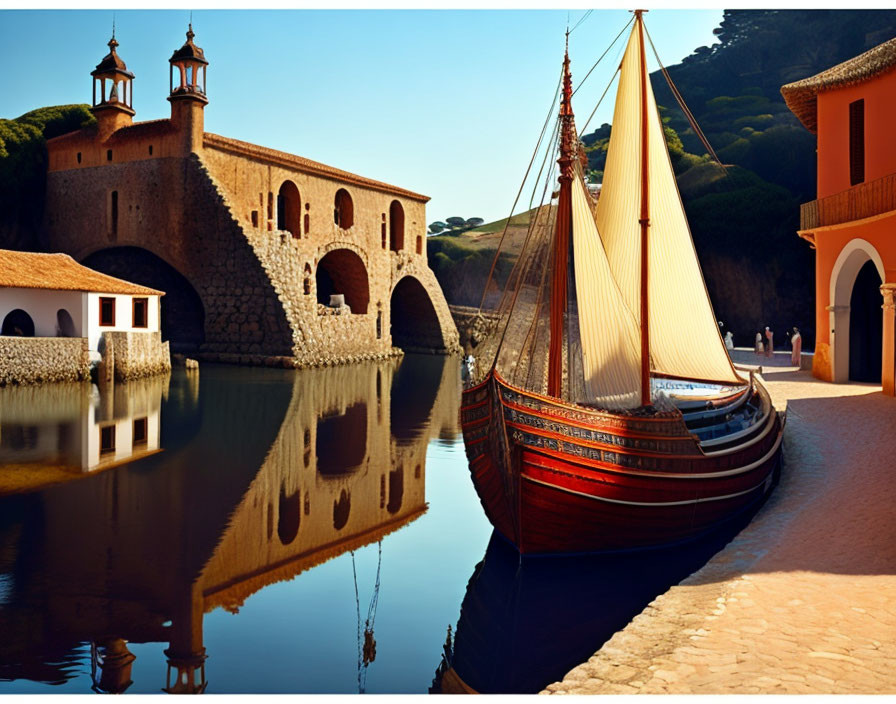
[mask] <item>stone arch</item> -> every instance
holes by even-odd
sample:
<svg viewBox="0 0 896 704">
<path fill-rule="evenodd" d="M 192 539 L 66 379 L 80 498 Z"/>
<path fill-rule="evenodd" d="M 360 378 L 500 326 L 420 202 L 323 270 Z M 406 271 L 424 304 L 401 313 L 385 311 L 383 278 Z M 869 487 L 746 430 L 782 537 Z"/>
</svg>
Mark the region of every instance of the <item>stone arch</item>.
<svg viewBox="0 0 896 704">
<path fill-rule="evenodd" d="M 445 350 L 446 344 L 438 316 L 431 298 L 424 286 L 415 276 L 406 275 L 394 286 L 390 300 L 390 314 L 392 345 L 408 351 L 422 351 Z"/>
<path fill-rule="evenodd" d="M 34 337 L 35 332 L 35 328 L 33 320 L 29 314 L 22 309 L 14 309 L 5 316 L 0 327 L 0 335 L 5 336 Z"/>
<path fill-rule="evenodd" d="M 836 382 L 847 382 L 850 377 L 851 322 L 850 307 L 855 285 L 861 271 L 867 263 L 872 263 L 881 282 L 886 280 L 882 259 L 874 246 L 866 240 L 858 238 L 847 243 L 836 259 L 830 278 L 830 313 L 832 367 L 832 380 Z M 880 310 L 880 325 L 884 319 Z M 870 278 L 867 268 L 865 278 Z"/>
<path fill-rule="evenodd" d="M 404 355 L 392 377 L 389 395 L 389 425 L 391 436 L 398 445 L 412 445 L 418 442 L 431 418 L 438 395 L 445 363 L 445 357 L 440 355 Z"/>
<path fill-rule="evenodd" d="M 282 486 L 279 498 L 278 525 L 277 530 L 281 544 L 288 545 L 292 543 L 297 536 L 300 527 L 301 515 L 301 499 L 300 492 L 297 490 L 288 496 Z"/>
<path fill-rule="evenodd" d="M 345 302 L 350 308 L 353 314 L 367 314 L 370 295 L 367 270 L 363 260 L 357 253 L 349 249 L 342 248 L 331 250 L 321 259 L 316 268 L 317 302 L 328 306 L 332 294 L 344 294 Z"/>
<path fill-rule="evenodd" d="M 334 204 L 334 221 L 336 225 L 343 229 L 347 230 L 353 226 L 353 202 L 351 197 L 346 189 L 341 188 L 335 193 Z"/>
<path fill-rule="evenodd" d="M 277 216 L 278 220 L 277 229 L 290 232 L 294 238 L 300 238 L 302 234 L 301 225 L 301 202 L 300 193 L 295 183 L 290 180 L 285 180 L 280 187 L 277 198 Z"/>
<path fill-rule="evenodd" d="M 317 472 L 324 477 L 341 477 L 358 469 L 364 462 L 367 456 L 368 407 L 364 401 L 350 405 L 344 412 L 326 413 L 317 419 Z"/>
<path fill-rule="evenodd" d="M 205 340 L 205 310 L 202 300 L 191 282 L 175 268 L 159 256 L 143 248 L 126 246 L 97 250 L 82 260 L 84 265 L 104 273 L 165 292 L 160 301 L 162 340 L 170 340 L 172 352 L 195 352 Z"/>
<path fill-rule="evenodd" d="M 397 252 L 403 250 L 404 244 L 405 217 L 403 208 L 398 200 L 393 200 L 389 209 L 389 219 L 390 249 Z"/>
<path fill-rule="evenodd" d="M 62 308 L 57 311 L 57 336 L 69 338 L 78 337 L 73 318 L 67 309 Z"/>
</svg>

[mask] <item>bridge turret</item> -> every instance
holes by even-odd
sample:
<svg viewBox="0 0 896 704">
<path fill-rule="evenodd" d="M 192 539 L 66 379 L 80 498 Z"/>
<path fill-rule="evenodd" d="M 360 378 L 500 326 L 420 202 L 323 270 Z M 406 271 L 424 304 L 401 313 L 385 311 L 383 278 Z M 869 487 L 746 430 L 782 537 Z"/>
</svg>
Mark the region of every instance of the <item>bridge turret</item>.
<svg viewBox="0 0 896 704">
<path fill-rule="evenodd" d="M 184 135 L 184 147 L 187 153 L 194 152 L 201 149 L 204 131 L 204 108 L 208 101 L 206 94 L 206 79 L 208 63 L 201 48 L 195 45 L 193 41 L 195 35 L 190 22 L 186 35 L 187 41 L 180 49 L 176 50 L 169 60 L 170 68 L 170 94 L 168 98 L 172 106 L 171 120 Z"/>
<path fill-rule="evenodd" d="M 114 32 L 108 44 L 110 51 L 91 73 L 93 80 L 93 102 L 91 110 L 97 119 L 100 140 L 104 141 L 114 132 L 120 128 L 131 124 L 135 112 L 132 106 L 132 83 L 135 76 L 132 72 L 128 71 L 125 63 L 117 53 L 118 44 Z"/>
</svg>

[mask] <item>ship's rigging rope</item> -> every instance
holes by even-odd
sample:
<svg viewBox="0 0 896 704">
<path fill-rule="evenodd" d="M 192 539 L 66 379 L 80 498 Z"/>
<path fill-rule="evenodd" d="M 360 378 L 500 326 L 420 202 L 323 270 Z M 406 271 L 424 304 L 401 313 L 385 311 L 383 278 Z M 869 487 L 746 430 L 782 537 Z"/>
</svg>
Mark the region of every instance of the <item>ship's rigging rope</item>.
<svg viewBox="0 0 896 704">
<path fill-rule="evenodd" d="M 493 258 L 477 311 L 481 314 L 503 247 L 508 229 L 534 163 L 543 141 L 546 130 L 557 104 L 557 100 L 562 82 L 562 70 L 550 107 L 528 166 L 511 209 Z M 579 85 L 571 94 L 574 95 L 609 52 L 633 21 L 633 16 L 623 27 L 610 44 L 588 71 Z M 587 126 L 609 89 L 619 70 L 618 67 L 585 125 Z M 575 30 L 591 14 L 590 9 L 576 24 L 569 33 Z M 533 189 L 533 198 L 530 198 L 529 210 L 531 210 L 534 196 L 538 189 L 538 178 Z M 517 262 L 523 258 L 522 250 Z M 512 280 L 513 272 L 508 280 Z M 546 156 L 552 151 L 548 150 Z"/>
<path fill-rule="evenodd" d="M 593 9 L 589 9 L 584 14 L 568 32 L 568 34 L 572 34 L 581 24 L 589 18 L 593 11 Z"/>
<path fill-rule="evenodd" d="M 563 74 L 562 69 L 560 75 L 550 107 L 528 166 L 506 222 L 493 259 L 478 308 L 480 313 L 483 307 L 490 283 L 494 274 L 496 265 L 502 250 L 503 244 L 515 210 L 531 170 L 542 144 L 543 139 L 556 105 L 562 83 Z"/>
<path fill-rule="evenodd" d="M 358 670 L 358 687 L 359 693 L 364 693 L 366 689 L 367 666 L 376 659 L 376 642 L 374 638 L 374 625 L 380 588 L 381 561 L 382 555 L 382 543 L 378 540 L 378 559 L 375 583 L 362 635 L 360 604 L 354 551 L 351 551 L 357 618 Z"/>
<path fill-rule="evenodd" d="M 578 87 L 573 90 L 572 96 L 575 96 L 576 92 L 582 87 L 587 79 L 609 52 L 628 27 L 631 25 L 634 20 L 634 15 L 625 25 L 602 54 L 592 66 L 580 82 Z"/>
<path fill-rule="evenodd" d="M 622 66 L 620 66 L 613 75 L 610 80 L 601 96 L 585 123 L 579 132 L 580 137 L 585 134 L 587 128 L 613 83 L 620 72 Z"/>
</svg>

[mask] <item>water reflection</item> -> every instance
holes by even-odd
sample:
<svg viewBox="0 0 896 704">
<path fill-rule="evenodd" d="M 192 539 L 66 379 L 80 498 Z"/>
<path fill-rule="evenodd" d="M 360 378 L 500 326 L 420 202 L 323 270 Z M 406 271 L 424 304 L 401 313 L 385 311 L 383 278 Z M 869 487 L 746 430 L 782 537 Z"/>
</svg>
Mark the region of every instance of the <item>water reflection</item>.
<svg viewBox="0 0 896 704">
<path fill-rule="evenodd" d="M 430 693 L 535 693 L 563 677 L 569 670 L 588 659 L 600 645 L 629 623 L 650 601 L 700 568 L 750 521 L 744 515 L 713 534 L 681 547 L 625 554 L 520 559 L 519 553 L 494 531 L 485 554 L 469 579 L 455 631 L 449 627 L 443 654 Z"/>
<path fill-rule="evenodd" d="M 56 384 L 43 387 L 23 386 L 8 386 L 0 389 L 0 466 L 49 466 L 60 472 L 75 474 L 107 468 L 152 454 L 160 450 L 160 412 L 163 396 L 167 395 L 170 377 L 165 375 L 121 384 L 110 384 L 99 387 L 88 384 Z M 39 472 L 31 472 L 18 488 L 29 488 L 28 480 L 39 484 L 43 480 Z"/>
<path fill-rule="evenodd" d="M 116 387 L 110 400 L 75 388 L 34 390 L 32 402 L 4 398 L 1 435 L 15 439 L 15 426 L 38 429 L 32 455 L 17 455 L 15 461 L 55 462 L 53 450 L 36 454 L 36 446 L 59 448 L 62 423 L 89 429 L 114 423 L 117 452 L 137 418 L 147 418 L 146 443 L 131 459 L 141 459 L 105 473 L 87 473 L 77 481 L 0 499 L 0 679 L 60 684 L 80 676 L 79 668 L 89 657 L 93 689 L 119 693 L 133 686 L 134 643 L 163 643 L 168 675 L 145 689 L 187 693 L 206 690 L 204 616 L 218 606 L 236 613 L 250 595 L 342 554 L 380 540 L 413 521 L 425 512 L 425 452 L 431 437 L 457 436 L 458 371 L 456 358 L 408 358 L 403 361 L 291 372 L 283 370 L 202 369 L 202 383 L 180 371 L 160 385 Z M 373 630 L 365 634 L 360 669 L 376 658 Z M 419 393 L 417 365 L 436 378 L 434 392 Z M 394 404 L 416 403 L 414 415 L 403 421 Z M 81 457 L 93 457 L 78 445 Z"/>
</svg>

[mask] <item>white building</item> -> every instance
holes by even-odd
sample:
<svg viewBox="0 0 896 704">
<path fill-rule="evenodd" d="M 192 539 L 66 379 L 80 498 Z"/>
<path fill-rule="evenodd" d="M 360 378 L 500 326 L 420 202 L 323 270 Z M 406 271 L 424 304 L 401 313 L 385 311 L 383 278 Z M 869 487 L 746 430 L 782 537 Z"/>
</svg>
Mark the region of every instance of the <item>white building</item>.
<svg viewBox="0 0 896 704">
<path fill-rule="evenodd" d="M 0 250 L 0 335 L 27 337 L 87 337 L 90 351 L 97 351 L 103 332 L 158 332 L 160 328 L 160 299 L 163 292 L 106 275 L 79 264 L 68 255 L 36 253 Z"/>
</svg>

